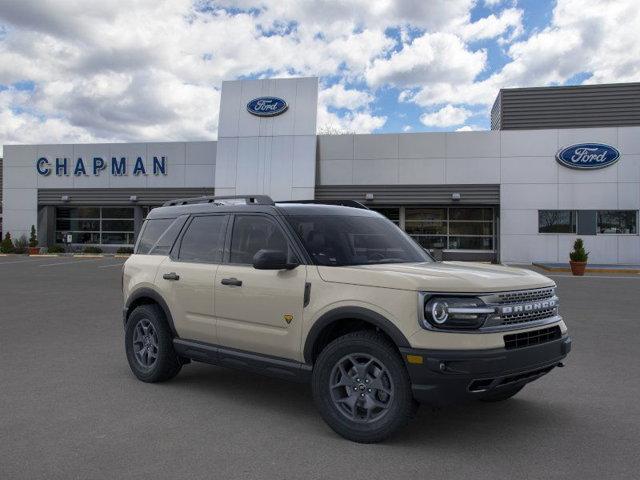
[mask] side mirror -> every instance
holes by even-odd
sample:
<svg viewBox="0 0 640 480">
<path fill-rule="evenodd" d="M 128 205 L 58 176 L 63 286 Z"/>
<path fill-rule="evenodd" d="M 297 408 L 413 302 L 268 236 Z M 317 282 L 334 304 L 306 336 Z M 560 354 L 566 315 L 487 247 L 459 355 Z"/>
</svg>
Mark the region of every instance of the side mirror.
<svg viewBox="0 0 640 480">
<path fill-rule="evenodd" d="M 253 268 L 261 270 L 289 270 L 297 267 L 299 263 L 288 262 L 286 252 L 279 250 L 273 250 L 261 249 L 253 256 Z"/>
</svg>

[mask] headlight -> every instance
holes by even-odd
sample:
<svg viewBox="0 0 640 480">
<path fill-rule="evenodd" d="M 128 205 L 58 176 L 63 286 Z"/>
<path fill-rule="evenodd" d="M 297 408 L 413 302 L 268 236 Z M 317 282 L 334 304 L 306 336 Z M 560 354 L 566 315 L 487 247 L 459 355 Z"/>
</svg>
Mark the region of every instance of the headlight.
<svg viewBox="0 0 640 480">
<path fill-rule="evenodd" d="M 476 329 L 482 326 L 487 317 L 495 312 L 495 308 L 487 306 L 482 300 L 476 297 L 432 297 L 427 299 L 424 305 L 424 318 L 423 327 L 429 329 L 435 328 L 442 329 Z"/>
</svg>

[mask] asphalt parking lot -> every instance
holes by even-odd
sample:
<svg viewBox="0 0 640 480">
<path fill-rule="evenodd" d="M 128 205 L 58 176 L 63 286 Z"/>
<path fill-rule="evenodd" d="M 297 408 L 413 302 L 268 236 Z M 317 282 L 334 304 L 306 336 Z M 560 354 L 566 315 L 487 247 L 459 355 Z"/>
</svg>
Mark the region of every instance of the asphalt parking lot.
<svg viewBox="0 0 640 480">
<path fill-rule="evenodd" d="M 201 364 L 187 365 L 173 382 L 151 385 L 133 379 L 123 352 L 119 258 L 68 258 L 0 256 L 0 478 L 90 479 L 95 478 L 267 478 L 271 479 L 448 478 L 573 478 L 577 479 L 638 478 L 640 434 L 640 276 L 605 276 L 576 278 L 556 274 L 563 313 L 573 336 L 573 349 L 564 369 L 557 369 L 504 404 L 471 404 L 434 411 L 423 407 L 411 425 L 385 444 L 361 445 L 341 439 L 325 425 L 313 407 L 309 387 Z"/>
</svg>

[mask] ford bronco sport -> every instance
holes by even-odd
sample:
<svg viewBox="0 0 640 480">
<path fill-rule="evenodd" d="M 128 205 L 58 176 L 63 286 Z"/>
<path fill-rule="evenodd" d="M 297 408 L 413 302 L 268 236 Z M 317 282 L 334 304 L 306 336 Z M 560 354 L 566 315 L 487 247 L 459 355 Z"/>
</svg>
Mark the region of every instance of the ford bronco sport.
<svg viewBox="0 0 640 480">
<path fill-rule="evenodd" d="M 456 262 L 436 262 L 394 223 L 358 203 L 345 201 L 338 205 L 297 202 L 275 203 L 267 196 L 245 197 L 205 197 L 172 201 L 149 212 L 132 255 L 124 264 L 123 275 L 125 345 L 128 362 L 135 376 L 146 383 L 170 380 L 190 361 L 206 362 L 311 383 L 315 404 L 327 424 L 343 437 L 360 442 L 375 442 L 386 438 L 409 420 L 419 404 L 440 405 L 471 399 L 500 402 L 517 394 L 525 385 L 561 365 L 572 344 L 560 315 L 554 282 L 535 272 L 503 266 Z"/>
</svg>

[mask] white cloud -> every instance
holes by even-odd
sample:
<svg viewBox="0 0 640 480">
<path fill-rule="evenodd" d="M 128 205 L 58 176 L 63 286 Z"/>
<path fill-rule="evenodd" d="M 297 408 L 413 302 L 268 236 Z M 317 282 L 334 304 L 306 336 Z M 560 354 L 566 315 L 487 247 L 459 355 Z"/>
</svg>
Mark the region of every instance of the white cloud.
<svg viewBox="0 0 640 480">
<path fill-rule="evenodd" d="M 319 103 L 336 108 L 344 108 L 354 110 L 366 107 L 375 99 L 370 93 L 355 89 L 346 89 L 343 84 L 337 83 L 328 88 L 324 89 L 319 92 Z"/>
<path fill-rule="evenodd" d="M 410 125 L 405 125 L 402 127 L 402 131 L 405 132 L 409 132 L 413 130 L 413 127 Z"/>
<path fill-rule="evenodd" d="M 483 105 L 488 108 L 493 102 L 500 88 L 562 84 L 578 74 L 587 73 L 591 75 L 585 83 L 627 82 L 640 80 L 640 63 L 635 60 L 640 57 L 640 42 L 635 41 L 640 30 L 640 12 L 634 0 L 603 1 L 597 0 L 558 0 L 550 25 L 527 38 L 512 44 L 506 51 L 511 60 L 501 69 L 482 80 L 423 82 L 419 89 L 404 96 L 404 101 L 412 101 L 421 106 L 428 107 L 445 103 Z"/>
<path fill-rule="evenodd" d="M 451 33 L 426 33 L 413 40 L 412 44 L 406 44 L 400 52 L 395 52 L 388 58 L 379 58 L 373 61 L 372 66 L 366 71 L 366 78 L 369 84 L 376 86 L 384 84 L 390 84 L 401 87 L 409 87 L 437 82 L 452 82 L 459 83 L 472 81 L 486 66 L 486 50 L 471 51 L 458 36 Z"/>
<path fill-rule="evenodd" d="M 421 115 L 420 120 L 425 126 L 444 127 L 448 127 L 463 124 L 473 113 L 465 108 L 455 107 L 452 105 L 446 105 L 446 106 L 435 112 L 427 114 L 427 113 Z"/>
<path fill-rule="evenodd" d="M 492 14 L 487 17 L 482 18 L 473 23 L 466 24 L 458 31 L 461 37 L 466 40 L 478 40 L 494 38 L 509 32 L 508 40 L 512 40 L 520 35 L 525 31 L 522 24 L 523 12 L 521 9 L 513 8 L 502 10 L 499 15 Z"/>
<path fill-rule="evenodd" d="M 478 0 L 318 0 L 310 3 L 297 0 L 112 0 L 107 2 L 22 0 L 0 4 L 0 86 L 1 143 L 27 143 L 104 140 L 134 141 L 216 139 L 220 81 L 240 77 L 318 75 L 324 84 L 338 84 L 320 91 L 319 123 L 336 123 L 342 128 L 364 132 L 384 127 L 388 113 L 370 107 L 391 86 L 399 88 L 398 103 L 413 102 L 431 112 L 424 115 L 429 121 L 441 124 L 454 121 L 440 111 L 447 108 L 486 113 L 501 87 L 561 84 L 581 73 L 591 75 L 586 82 L 640 81 L 640 41 L 640 11 L 635 0 L 556 0 L 550 25 L 526 35 L 522 25 L 523 9 L 513 1 L 484 0 L 494 13 L 471 22 L 471 12 Z M 506 56 L 505 65 L 491 73 L 487 50 L 477 47 L 476 40 L 497 42 Z M 33 81 L 34 88 L 26 91 L 10 86 L 21 81 Z M 331 109 L 345 109 L 349 112 L 341 117 Z M 346 89 L 345 84 L 359 85 L 358 89 Z"/>
<path fill-rule="evenodd" d="M 479 131 L 484 130 L 484 129 L 476 125 L 466 125 L 457 129 L 456 128 L 456 132 L 464 132 Z"/>
</svg>

